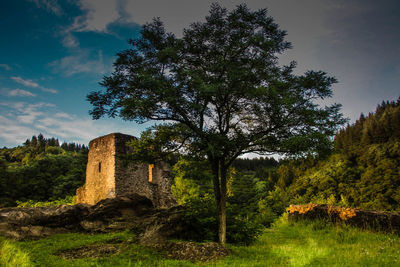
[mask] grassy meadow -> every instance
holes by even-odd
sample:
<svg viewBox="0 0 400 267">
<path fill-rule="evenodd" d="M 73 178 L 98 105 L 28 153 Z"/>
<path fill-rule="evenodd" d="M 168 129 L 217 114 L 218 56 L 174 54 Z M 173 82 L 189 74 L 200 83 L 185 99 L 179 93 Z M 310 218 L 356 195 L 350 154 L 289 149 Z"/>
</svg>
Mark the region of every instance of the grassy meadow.
<svg viewBox="0 0 400 267">
<path fill-rule="evenodd" d="M 7 266 L 231 266 L 369 266 L 400 266 L 400 236 L 371 232 L 345 226 L 339 226 L 327 225 L 323 222 L 304 222 L 293 224 L 282 219 L 271 228 L 265 230 L 255 243 L 249 246 L 228 246 L 233 251 L 229 257 L 212 262 L 194 262 L 168 259 L 166 253 L 156 251 L 136 244 L 134 235 L 128 232 L 90 235 L 86 234 L 66 234 L 53 236 L 39 240 L 18 242 L 4 239 L 0 239 L 0 266 Z M 91 257 L 90 253 L 83 258 L 71 259 L 60 256 L 60 252 L 87 246 L 98 246 L 98 251 L 104 251 L 98 258 Z M 110 245 L 114 250 L 107 249 Z"/>
</svg>

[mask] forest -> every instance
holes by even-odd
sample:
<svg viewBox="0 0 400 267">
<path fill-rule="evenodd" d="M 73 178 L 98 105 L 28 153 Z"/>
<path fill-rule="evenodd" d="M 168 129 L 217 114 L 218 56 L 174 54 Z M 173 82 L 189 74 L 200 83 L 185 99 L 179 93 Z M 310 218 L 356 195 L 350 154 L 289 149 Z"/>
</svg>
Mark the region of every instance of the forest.
<svg viewBox="0 0 400 267">
<path fill-rule="evenodd" d="M 33 136 L 20 146 L 13 148 L 5 148 L 0 149 L 0 207 L 10 206 L 14 206 L 21 202 L 54 201 L 75 195 L 75 190 L 84 183 L 88 149 L 85 145 L 64 142 L 60 145 L 59 140 L 55 138 L 50 138 L 46 139 L 41 133 L 37 137 Z"/>
<path fill-rule="evenodd" d="M 365 117 L 362 113 L 360 117 L 353 125 L 349 125 L 337 133 L 334 140 L 334 148 L 331 154 L 322 160 L 311 157 L 305 159 L 290 161 L 280 167 L 277 173 L 286 173 L 278 178 L 277 186 L 283 190 L 291 203 L 305 203 L 309 202 L 335 204 L 360 208 L 392 211 L 400 209 L 400 107 L 400 100 L 389 102 L 383 102 L 377 107 L 375 112 Z"/>
<path fill-rule="evenodd" d="M 268 227 L 283 213 L 290 204 L 318 203 L 377 210 L 394 211 L 400 208 L 400 100 L 390 102 L 383 102 L 377 106 L 376 111 L 366 116 L 362 114 L 356 122 L 341 129 L 334 138 L 331 151 L 299 158 L 287 158 L 279 160 L 272 158 L 238 158 L 228 171 L 227 232 L 228 243 L 251 243 L 263 227 Z M 38 202 L 71 203 L 76 189 L 84 183 L 88 149 L 85 145 L 70 143 L 59 144 L 56 138 L 46 138 L 40 134 L 29 139 L 22 145 L 14 148 L 1 148 L 0 153 L 0 203 L 1 207 L 33 204 Z M 170 162 L 173 179 L 172 191 L 179 204 L 188 207 L 184 219 L 197 230 L 189 238 L 200 241 L 217 239 L 216 232 L 217 223 L 213 195 L 212 174 L 208 164 L 191 158 L 175 155 L 175 159 Z"/>
</svg>

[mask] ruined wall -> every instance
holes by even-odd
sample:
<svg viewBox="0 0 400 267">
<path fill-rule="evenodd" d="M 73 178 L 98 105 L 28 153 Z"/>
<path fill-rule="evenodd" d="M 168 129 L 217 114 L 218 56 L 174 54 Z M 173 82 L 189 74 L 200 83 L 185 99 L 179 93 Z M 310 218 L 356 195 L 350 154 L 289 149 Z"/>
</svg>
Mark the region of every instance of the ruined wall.
<svg viewBox="0 0 400 267">
<path fill-rule="evenodd" d="M 153 172 L 153 180 L 152 184 L 157 185 L 157 192 L 153 197 L 153 201 L 161 207 L 168 207 L 172 206 L 177 205 L 177 203 L 171 192 L 171 176 L 170 171 L 168 167 L 165 163 L 161 161 L 154 165 Z"/>
<path fill-rule="evenodd" d="M 118 133 L 114 133 L 91 140 L 89 144 L 89 155 L 86 174 L 86 184 L 77 190 L 77 203 L 81 203 L 94 204 L 103 199 L 131 195 L 135 193 L 145 196 L 151 200 L 156 207 L 171 207 L 177 203 L 170 192 L 171 184 L 169 174 L 169 170 L 164 162 L 158 162 L 149 169 L 149 164 L 129 163 L 121 157 L 130 152 L 131 148 L 126 146 L 126 142 L 134 138 L 133 136 Z M 152 178 L 149 182 L 150 172 Z"/>
<path fill-rule="evenodd" d="M 116 165 L 116 192 L 117 196 L 129 195 L 136 193 L 145 196 L 151 200 L 156 207 L 160 207 L 162 208 L 176 205 L 176 201 L 173 197 L 171 191 L 170 172 L 166 165 L 162 162 L 158 162 L 151 168 L 149 168 L 149 164 L 129 164 L 127 165 L 122 161 L 117 160 Z M 152 172 L 152 182 L 149 181 L 150 172 Z"/>
<path fill-rule="evenodd" d="M 115 134 L 112 134 L 100 137 L 93 140 L 89 143 L 89 150 L 87 167 L 86 172 L 86 181 L 85 185 L 77 190 L 77 197 L 76 202 L 79 203 L 95 204 L 102 199 L 115 197 Z"/>
</svg>

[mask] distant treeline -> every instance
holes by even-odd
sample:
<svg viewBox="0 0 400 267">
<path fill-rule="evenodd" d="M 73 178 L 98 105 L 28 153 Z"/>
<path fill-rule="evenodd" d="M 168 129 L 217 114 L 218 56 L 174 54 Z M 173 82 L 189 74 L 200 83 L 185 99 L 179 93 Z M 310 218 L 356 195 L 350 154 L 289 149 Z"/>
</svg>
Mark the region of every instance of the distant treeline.
<svg viewBox="0 0 400 267">
<path fill-rule="evenodd" d="M 389 102 L 384 102 L 377 107 L 375 113 L 371 113 L 366 117 L 362 115 L 359 120 L 343 129 L 336 135 L 334 143 L 335 148 L 331 156 L 323 160 L 319 160 L 311 156 L 305 159 L 289 161 L 278 168 L 275 175 L 277 180 L 275 192 L 280 192 L 280 196 L 286 205 L 290 204 L 301 204 L 310 202 L 336 204 L 361 208 L 393 211 L 400 209 L 400 100 Z"/>
<path fill-rule="evenodd" d="M 0 206 L 14 206 L 17 201 L 24 201 L 28 200 L 43 201 L 60 199 L 75 194 L 75 189 L 84 183 L 88 148 L 84 145 L 63 142 L 60 146 L 59 139 L 51 138 L 46 139 L 42 134 L 26 140 L 23 145 L 12 148 L 4 148 L 0 149 Z"/>
<path fill-rule="evenodd" d="M 335 147 L 336 151 L 351 154 L 360 149 L 363 149 L 372 144 L 383 144 L 392 141 L 400 140 L 400 100 L 383 102 L 377 107 L 375 113 L 369 113 L 366 118 L 362 113 L 358 120 L 352 125 L 348 125 L 346 128 L 339 131 L 335 137 Z"/>
<path fill-rule="evenodd" d="M 233 166 L 236 169 L 240 171 L 254 171 L 261 168 L 270 167 L 277 167 L 279 163 L 273 158 L 264 157 L 261 157 L 257 158 L 251 158 L 253 159 L 245 158 L 239 158 L 234 161 Z"/>
</svg>

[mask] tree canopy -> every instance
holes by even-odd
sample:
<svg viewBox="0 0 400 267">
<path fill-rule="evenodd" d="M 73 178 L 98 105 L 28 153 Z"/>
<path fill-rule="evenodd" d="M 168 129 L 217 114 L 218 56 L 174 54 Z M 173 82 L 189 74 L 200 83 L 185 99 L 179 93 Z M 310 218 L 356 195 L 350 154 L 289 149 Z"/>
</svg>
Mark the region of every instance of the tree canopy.
<svg viewBox="0 0 400 267">
<path fill-rule="evenodd" d="M 75 190 L 84 183 L 88 149 L 85 145 L 70 143 L 64 143 L 60 146 L 58 138 L 46 138 L 41 134 L 26 140 L 24 144 L 20 146 L 12 148 L 0 148 L 0 207 L 7 206 L 13 206 L 22 201 L 52 201 L 66 198 L 75 195 Z"/>
<path fill-rule="evenodd" d="M 293 62 L 287 66 L 280 66 L 278 56 L 292 45 L 284 39 L 287 32 L 279 29 L 265 9 L 254 11 L 249 10 L 246 5 L 240 5 L 230 12 L 217 4 L 213 4 L 205 21 L 193 23 L 189 28 L 184 29 L 182 39 L 166 31 L 159 18 L 143 26 L 140 38 L 129 41 L 131 48 L 119 53 L 114 65 L 115 69 L 111 75 L 104 78 L 101 84 L 107 90 L 89 93 L 88 99 L 94 107 L 90 112 L 94 119 L 107 115 L 112 117 L 119 116 L 126 120 L 133 120 L 137 122 L 159 121 L 151 130 L 155 139 L 161 140 L 165 147 L 207 159 L 212 169 L 214 186 L 214 192 L 218 210 L 220 242 L 225 243 L 225 225 L 226 177 L 229 167 L 238 156 L 251 152 L 263 154 L 276 153 L 293 154 L 323 151 L 331 144 L 330 139 L 339 125 L 345 122 L 340 112 L 340 104 L 324 107 L 318 106 L 317 101 L 332 96 L 331 86 L 337 80 L 321 71 L 308 71 L 302 75 L 293 74 L 296 64 Z"/>
</svg>

